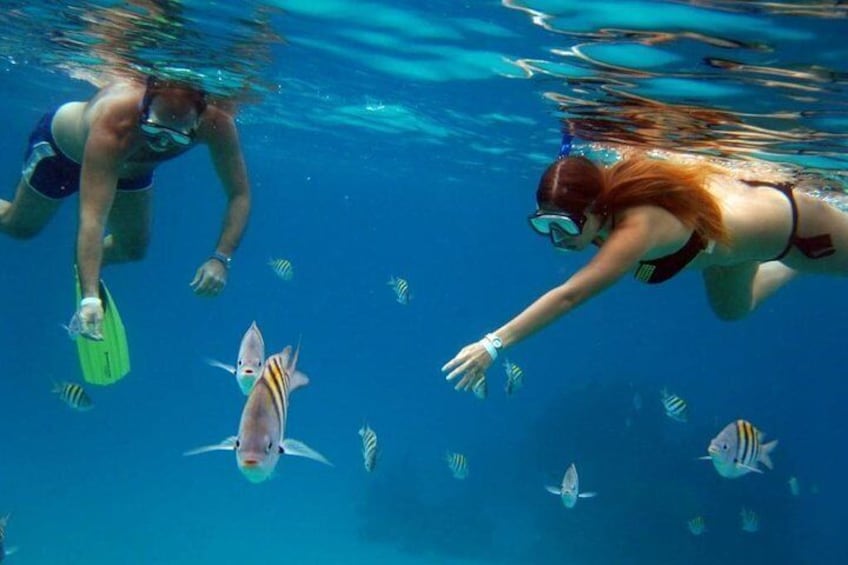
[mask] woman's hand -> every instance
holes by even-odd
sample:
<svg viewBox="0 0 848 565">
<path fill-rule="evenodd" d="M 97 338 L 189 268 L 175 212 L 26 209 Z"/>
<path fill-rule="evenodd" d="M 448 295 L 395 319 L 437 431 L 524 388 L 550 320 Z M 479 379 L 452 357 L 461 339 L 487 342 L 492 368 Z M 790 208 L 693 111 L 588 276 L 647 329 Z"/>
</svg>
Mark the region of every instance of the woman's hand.
<svg viewBox="0 0 848 565">
<path fill-rule="evenodd" d="M 465 391 L 472 390 L 479 381 L 485 378 L 485 372 L 492 362 L 493 358 L 481 342 L 476 342 L 466 346 L 452 359 L 442 367 L 442 372 L 450 371 L 446 377 L 447 382 L 459 378 L 454 390 L 461 390 Z"/>
<path fill-rule="evenodd" d="M 226 265 L 216 258 L 213 257 L 204 262 L 198 269 L 190 285 L 192 289 L 197 295 L 204 296 L 217 296 L 223 289 L 227 282 L 228 271 Z"/>
</svg>

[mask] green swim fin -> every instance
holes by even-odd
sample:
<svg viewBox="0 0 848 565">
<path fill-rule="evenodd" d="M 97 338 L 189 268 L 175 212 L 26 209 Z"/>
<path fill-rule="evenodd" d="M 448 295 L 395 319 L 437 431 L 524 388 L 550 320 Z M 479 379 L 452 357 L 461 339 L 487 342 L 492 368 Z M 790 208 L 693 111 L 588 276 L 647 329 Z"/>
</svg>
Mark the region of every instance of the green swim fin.
<svg viewBox="0 0 848 565">
<path fill-rule="evenodd" d="M 104 317 L 102 327 L 103 341 L 95 341 L 81 337 L 77 337 L 76 341 L 80 363 L 84 380 L 89 383 L 100 385 L 110 385 L 123 378 L 130 370 L 130 361 L 129 352 L 125 329 L 120 316 L 111 295 L 102 279 L 99 284 L 99 291 L 104 310 Z M 78 275 L 76 278 L 76 297 L 78 305 L 82 295 Z"/>
</svg>

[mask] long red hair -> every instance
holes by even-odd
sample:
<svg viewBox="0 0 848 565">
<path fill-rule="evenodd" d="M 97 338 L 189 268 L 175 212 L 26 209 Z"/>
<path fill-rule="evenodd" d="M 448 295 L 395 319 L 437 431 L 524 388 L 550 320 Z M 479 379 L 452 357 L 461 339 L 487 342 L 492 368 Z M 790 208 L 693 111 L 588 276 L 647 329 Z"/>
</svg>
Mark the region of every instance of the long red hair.
<svg viewBox="0 0 848 565">
<path fill-rule="evenodd" d="M 730 238 L 722 219 L 721 210 L 716 200 L 705 187 L 708 177 L 718 171 L 707 164 L 685 165 L 639 157 L 625 159 L 608 168 L 601 168 L 584 157 L 566 157 L 552 164 L 542 176 L 537 192 L 537 201 L 540 207 L 548 205 L 568 211 L 585 211 L 590 204 L 592 212 L 609 216 L 635 206 L 654 205 L 669 211 L 685 225 L 697 232 L 704 238 L 726 244 Z"/>
</svg>

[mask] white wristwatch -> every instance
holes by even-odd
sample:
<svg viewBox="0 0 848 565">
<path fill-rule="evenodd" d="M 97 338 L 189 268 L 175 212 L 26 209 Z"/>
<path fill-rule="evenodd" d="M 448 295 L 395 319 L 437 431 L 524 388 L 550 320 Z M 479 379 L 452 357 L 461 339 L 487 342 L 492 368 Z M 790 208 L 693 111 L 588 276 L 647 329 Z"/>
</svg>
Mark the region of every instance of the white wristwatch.
<svg viewBox="0 0 848 565">
<path fill-rule="evenodd" d="M 503 349 L 503 342 L 500 337 L 493 333 L 490 333 L 485 336 L 491 343 L 494 347 L 496 349 L 499 351 Z"/>
<path fill-rule="evenodd" d="M 483 346 L 494 362 L 497 358 L 500 350 L 503 349 L 503 340 L 494 333 L 490 333 L 485 335 L 483 339 L 481 339 L 479 343 Z"/>
</svg>

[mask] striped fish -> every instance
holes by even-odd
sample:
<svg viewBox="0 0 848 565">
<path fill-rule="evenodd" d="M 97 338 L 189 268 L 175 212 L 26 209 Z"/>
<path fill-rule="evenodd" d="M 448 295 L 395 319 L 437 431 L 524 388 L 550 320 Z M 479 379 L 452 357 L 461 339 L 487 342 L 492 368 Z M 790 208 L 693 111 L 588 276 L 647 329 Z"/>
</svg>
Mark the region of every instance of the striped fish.
<svg viewBox="0 0 848 565">
<path fill-rule="evenodd" d="M 3 562 L 5 558 L 11 555 L 17 551 L 17 547 L 12 547 L 6 548 L 4 544 L 6 533 L 6 528 L 11 514 L 7 514 L 4 516 L 0 517 L 0 562 Z"/>
<path fill-rule="evenodd" d="M 93 402 L 81 385 L 75 383 L 65 382 L 54 383 L 52 392 L 58 395 L 60 399 L 73 409 L 79 411 L 86 411 L 93 408 Z"/>
<path fill-rule="evenodd" d="M 486 400 L 488 393 L 488 389 L 487 380 L 485 374 L 481 374 L 479 378 L 472 387 L 472 391 L 475 397 L 482 400 Z"/>
<path fill-rule="evenodd" d="M 290 281 L 293 279 L 294 273 L 293 267 L 290 261 L 286 259 L 279 258 L 277 259 L 269 259 L 268 264 L 272 270 L 278 277 L 284 281 Z"/>
<path fill-rule="evenodd" d="M 689 530 L 691 534 L 695 536 L 699 536 L 706 531 L 705 521 L 702 516 L 696 516 L 688 521 L 687 524 Z"/>
<path fill-rule="evenodd" d="M 290 396 L 291 392 L 308 384 L 309 380 L 304 374 L 296 370 L 299 348 L 293 354 L 289 345 L 283 352 L 273 355 L 267 359 L 262 375 L 249 394 L 242 413 L 238 436 L 231 436 L 218 444 L 194 449 L 184 454 L 191 455 L 219 450 L 235 450 L 238 465 L 244 476 L 250 481 L 256 483 L 264 481 L 271 477 L 281 455 L 294 455 L 309 458 L 330 465 L 325 457 L 299 441 L 284 436 Z"/>
<path fill-rule="evenodd" d="M 746 532 L 751 533 L 756 533 L 759 529 L 759 517 L 755 511 L 742 507 L 740 514 L 741 529 Z"/>
<path fill-rule="evenodd" d="M 523 382 L 524 374 L 521 368 L 517 365 L 509 360 L 505 360 L 503 366 L 505 370 L 507 378 L 505 388 L 506 395 L 511 395 L 523 386 Z"/>
<path fill-rule="evenodd" d="M 412 297 L 411 296 L 408 281 L 402 278 L 391 276 L 389 281 L 387 283 L 395 293 L 397 302 L 403 305 L 408 305 Z"/>
<path fill-rule="evenodd" d="M 718 473 L 724 478 L 737 478 L 752 472 L 762 473 L 758 466 L 760 462 L 769 469 L 773 469 L 773 464 L 770 458 L 770 452 L 779 444 L 776 440 L 763 444 L 764 434 L 748 421 L 740 419 L 727 425 L 710 443 L 708 449 L 709 455 L 699 459 L 711 460 Z"/>
<path fill-rule="evenodd" d="M 361 428 L 359 429 L 358 433 L 362 441 L 362 454 L 364 466 L 367 472 L 372 472 L 376 465 L 378 450 L 378 440 L 377 435 L 374 430 L 366 424 Z"/>
<path fill-rule="evenodd" d="M 676 421 L 685 423 L 688 419 L 688 407 L 686 402 L 680 397 L 675 394 L 671 394 L 664 388 L 661 393 L 661 399 L 666 415 L 670 418 Z"/>
<path fill-rule="evenodd" d="M 567 508 L 573 508 L 579 498 L 590 498 L 598 495 L 594 492 L 589 492 L 581 493 L 579 489 L 579 479 L 575 464 L 573 462 L 567 469 L 559 486 L 547 486 L 546 491 L 560 496 L 563 504 Z"/>
<path fill-rule="evenodd" d="M 449 468 L 451 471 L 455 479 L 463 480 L 469 475 L 469 465 L 466 456 L 460 453 L 447 453 L 445 459 Z"/>
</svg>

